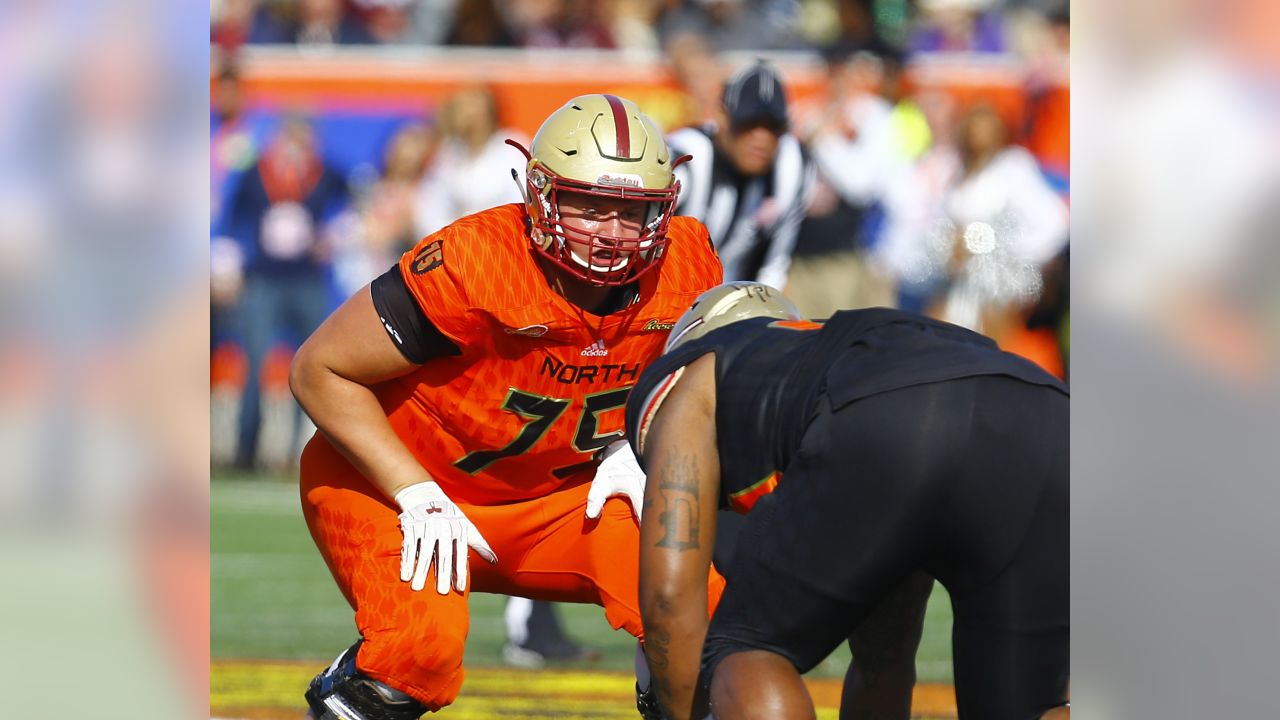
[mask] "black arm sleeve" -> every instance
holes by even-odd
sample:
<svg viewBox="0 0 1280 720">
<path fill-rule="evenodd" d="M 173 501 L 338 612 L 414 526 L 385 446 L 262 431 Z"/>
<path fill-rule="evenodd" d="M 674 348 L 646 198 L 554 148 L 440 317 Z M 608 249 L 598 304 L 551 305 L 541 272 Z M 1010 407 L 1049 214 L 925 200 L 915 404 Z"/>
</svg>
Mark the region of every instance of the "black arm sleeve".
<svg viewBox="0 0 1280 720">
<path fill-rule="evenodd" d="M 372 282 L 370 288 L 373 303 L 387 332 L 405 358 L 415 364 L 423 364 L 434 358 L 461 355 L 461 349 L 433 325 L 416 301 L 405 282 L 398 264 Z"/>
</svg>

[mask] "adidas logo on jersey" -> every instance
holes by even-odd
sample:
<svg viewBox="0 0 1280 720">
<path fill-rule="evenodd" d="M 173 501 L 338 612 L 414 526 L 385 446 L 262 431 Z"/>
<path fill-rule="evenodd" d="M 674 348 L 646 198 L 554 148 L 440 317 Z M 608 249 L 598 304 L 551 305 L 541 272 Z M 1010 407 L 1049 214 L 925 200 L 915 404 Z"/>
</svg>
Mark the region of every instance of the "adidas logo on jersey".
<svg viewBox="0 0 1280 720">
<path fill-rule="evenodd" d="M 582 350 L 580 355 L 591 357 L 603 357 L 608 355 L 608 351 L 605 347 L 602 340 L 598 340 Z"/>
</svg>

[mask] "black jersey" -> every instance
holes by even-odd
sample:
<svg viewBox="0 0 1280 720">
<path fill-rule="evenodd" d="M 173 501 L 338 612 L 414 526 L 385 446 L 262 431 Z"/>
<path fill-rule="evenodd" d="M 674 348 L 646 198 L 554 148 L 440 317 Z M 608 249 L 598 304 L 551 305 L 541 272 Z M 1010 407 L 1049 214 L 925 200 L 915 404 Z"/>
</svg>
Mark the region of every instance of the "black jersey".
<svg viewBox="0 0 1280 720">
<path fill-rule="evenodd" d="M 1000 350 L 991 339 L 957 326 L 897 310 L 877 308 L 838 312 L 824 323 L 796 322 L 759 318 L 735 323 L 688 342 L 649 366 L 629 395 L 626 421 L 629 438 L 643 465 L 638 436 L 654 393 L 670 375 L 710 351 L 716 354 L 716 405 L 717 439 L 721 468 L 720 505 L 744 513 L 778 484 L 822 395 L 827 398 L 833 409 L 876 394 L 923 384 L 974 376 L 1001 375 L 1068 393 L 1064 384 L 1028 360 Z"/>
</svg>

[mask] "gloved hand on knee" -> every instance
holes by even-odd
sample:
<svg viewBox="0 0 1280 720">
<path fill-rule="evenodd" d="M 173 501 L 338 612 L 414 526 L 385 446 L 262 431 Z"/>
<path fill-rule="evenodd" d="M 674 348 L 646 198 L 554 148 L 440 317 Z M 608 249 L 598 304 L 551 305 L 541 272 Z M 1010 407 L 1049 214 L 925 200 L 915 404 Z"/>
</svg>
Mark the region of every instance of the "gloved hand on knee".
<svg viewBox="0 0 1280 720">
<path fill-rule="evenodd" d="M 403 512 L 399 515 L 403 538 L 401 565 L 401 581 L 410 581 L 414 592 L 423 589 L 434 556 L 436 564 L 436 590 L 443 595 L 450 594 L 450 580 L 459 592 L 464 591 L 467 585 L 468 548 L 475 549 L 478 554 L 491 563 L 496 563 L 497 557 L 476 527 L 448 497 L 434 480 L 408 486 L 396 493 L 395 500 Z"/>
</svg>

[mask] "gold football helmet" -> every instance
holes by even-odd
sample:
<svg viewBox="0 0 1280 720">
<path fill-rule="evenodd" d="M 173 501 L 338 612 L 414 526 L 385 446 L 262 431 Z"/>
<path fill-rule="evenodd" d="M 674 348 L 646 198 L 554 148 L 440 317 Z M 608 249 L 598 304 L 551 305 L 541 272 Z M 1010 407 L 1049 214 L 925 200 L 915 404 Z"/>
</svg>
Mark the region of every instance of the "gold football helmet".
<svg viewBox="0 0 1280 720">
<path fill-rule="evenodd" d="M 678 320 L 669 335 L 664 351 L 669 351 L 686 342 L 702 336 L 714 330 L 738 321 L 759 317 L 767 317 L 782 320 L 799 320 L 804 319 L 797 307 L 778 290 L 770 286 L 755 282 L 737 281 L 722 284 L 705 291 L 696 298 L 692 306 Z"/>
<path fill-rule="evenodd" d="M 578 278 L 594 285 L 625 285 L 656 266 L 666 247 L 668 227 L 680 188 L 672 169 L 689 156 L 672 159 L 661 130 L 631 101 L 604 93 L 575 97 L 546 120 L 535 135 L 526 165 L 525 194 L 534 246 L 545 257 Z M 586 233 L 563 225 L 558 204 L 564 192 L 632 201 L 645 204 L 644 220 L 638 238 Z M 588 246 L 585 258 L 571 249 L 569 238 Z"/>
</svg>

